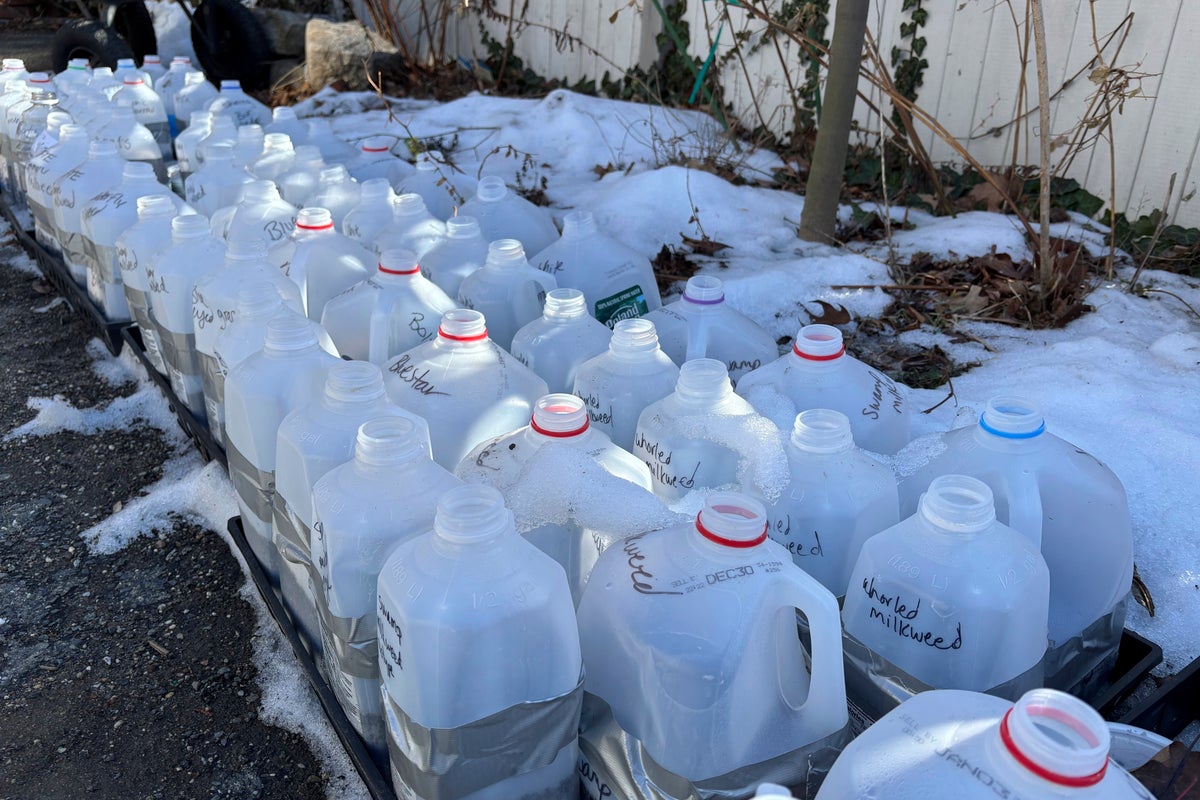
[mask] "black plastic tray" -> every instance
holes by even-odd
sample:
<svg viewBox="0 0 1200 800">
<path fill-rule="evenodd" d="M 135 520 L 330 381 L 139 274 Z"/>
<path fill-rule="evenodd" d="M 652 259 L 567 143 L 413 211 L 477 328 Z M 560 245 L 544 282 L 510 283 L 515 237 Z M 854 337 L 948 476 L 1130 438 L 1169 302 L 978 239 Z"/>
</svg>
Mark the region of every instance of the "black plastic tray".
<svg viewBox="0 0 1200 800">
<path fill-rule="evenodd" d="M 1116 663 L 1105 681 L 1101 682 L 1097 688 L 1082 698 L 1105 717 L 1109 717 L 1119 703 L 1135 689 L 1164 658 L 1160 645 L 1127 628 L 1123 632 L 1118 651 Z"/>
<path fill-rule="evenodd" d="M 290 618 L 271 586 L 269 579 L 259 564 L 246 539 L 240 517 L 233 517 L 228 522 L 227 528 L 248 566 L 257 589 L 272 616 L 290 644 L 338 737 L 339 737 L 373 800 L 397 800 L 389 779 L 380 771 L 363 741 L 346 716 L 330 686 L 321 675 L 301 641 Z"/>
<path fill-rule="evenodd" d="M 187 435 L 205 461 L 216 461 L 227 469 L 226 453 L 213 437 L 206 423 L 197 418 L 186 405 L 174 392 L 168 379 L 156 370 L 146 352 L 140 329 L 135 325 L 127 325 L 122 331 L 122 336 L 156 385 L 166 398 L 182 429 Z"/>
<path fill-rule="evenodd" d="M 1154 693 L 1135 706 L 1122 717 L 1119 722 L 1152 731 L 1168 738 L 1175 738 L 1193 722 L 1200 720 L 1200 657 L 1168 680 Z"/>
</svg>

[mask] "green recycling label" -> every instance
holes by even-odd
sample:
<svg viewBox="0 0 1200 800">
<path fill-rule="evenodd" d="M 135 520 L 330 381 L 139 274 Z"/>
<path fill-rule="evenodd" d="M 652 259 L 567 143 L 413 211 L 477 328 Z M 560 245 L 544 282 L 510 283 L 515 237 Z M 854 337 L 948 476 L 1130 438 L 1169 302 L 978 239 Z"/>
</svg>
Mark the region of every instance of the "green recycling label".
<svg viewBox="0 0 1200 800">
<path fill-rule="evenodd" d="M 640 317 L 648 312 L 645 294 L 638 284 L 612 295 L 597 301 L 594 306 L 596 319 L 611 328 L 620 320 Z"/>
</svg>

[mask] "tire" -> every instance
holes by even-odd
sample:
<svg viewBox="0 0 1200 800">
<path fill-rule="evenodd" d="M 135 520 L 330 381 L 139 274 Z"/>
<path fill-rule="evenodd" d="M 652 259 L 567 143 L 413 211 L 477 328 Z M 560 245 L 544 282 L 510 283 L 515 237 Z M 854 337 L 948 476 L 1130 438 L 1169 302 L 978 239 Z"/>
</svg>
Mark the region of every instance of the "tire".
<svg viewBox="0 0 1200 800">
<path fill-rule="evenodd" d="M 121 2 L 110 5 L 107 11 L 107 24 L 124 39 L 132 51 L 137 61 L 140 65 L 147 54 L 157 54 L 157 42 L 151 14 L 141 0 L 134 2 Z"/>
<path fill-rule="evenodd" d="M 209 79 L 216 83 L 223 79 L 237 79 L 245 89 L 267 89 L 272 50 L 268 37 L 253 13 L 237 0 L 203 0 L 194 10 L 191 38 L 198 59 Z"/>
<path fill-rule="evenodd" d="M 133 58 L 133 52 L 127 43 L 111 28 L 99 22 L 78 19 L 67 22 L 55 35 L 52 47 L 53 64 L 56 72 L 61 72 L 67 68 L 69 60 L 73 58 L 87 58 L 92 66 L 105 66 L 115 69 L 119 58 Z"/>
</svg>

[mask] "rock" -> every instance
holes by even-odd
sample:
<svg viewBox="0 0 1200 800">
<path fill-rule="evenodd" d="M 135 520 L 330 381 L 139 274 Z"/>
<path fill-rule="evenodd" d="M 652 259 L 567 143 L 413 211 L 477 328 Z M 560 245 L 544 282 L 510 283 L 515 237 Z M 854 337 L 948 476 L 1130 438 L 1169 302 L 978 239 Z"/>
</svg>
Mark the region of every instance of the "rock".
<svg viewBox="0 0 1200 800">
<path fill-rule="evenodd" d="M 381 35 L 367 29 L 359 22 L 336 23 L 314 18 L 307 24 L 305 32 L 305 75 L 310 87 L 317 90 L 340 79 L 349 90 L 367 90 L 371 88 L 367 80 L 368 68 L 373 72 L 401 58 L 397 49 Z"/>
<path fill-rule="evenodd" d="M 306 44 L 306 27 L 313 15 L 273 8 L 254 8 L 252 10 L 270 39 L 274 52 L 281 56 L 303 58 Z"/>
</svg>

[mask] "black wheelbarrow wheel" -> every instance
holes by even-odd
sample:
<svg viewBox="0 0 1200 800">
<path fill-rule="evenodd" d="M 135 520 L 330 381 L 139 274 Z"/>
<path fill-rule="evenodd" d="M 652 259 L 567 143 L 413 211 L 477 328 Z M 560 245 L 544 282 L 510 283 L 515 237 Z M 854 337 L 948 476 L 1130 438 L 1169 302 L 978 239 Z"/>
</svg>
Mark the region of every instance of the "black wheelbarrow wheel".
<svg viewBox="0 0 1200 800">
<path fill-rule="evenodd" d="M 268 37 L 251 11 L 236 0 L 203 0 L 192 13 L 191 39 L 199 62 L 210 79 L 215 82 L 225 79 L 236 79 L 247 89 L 267 89 L 271 48 Z"/>
<path fill-rule="evenodd" d="M 114 29 L 99 22 L 82 19 L 77 19 L 66 22 L 55 35 L 52 48 L 53 63 L 56 73 L 66 69 L 70 60 L 76 58 L 86 58 L 93 67 L 104 66 L 115 69 L 120 58 L 134 58 L 133 51 Z"/>
<path fill-rule="evenodd" d="M 152 16 L 142 0 L 131 2 L 110 2 L 105 13 L 105 21 L 129 46 L 139 65 L 147 54 L 157 54 L 157 43 Z"/>
</svg>

